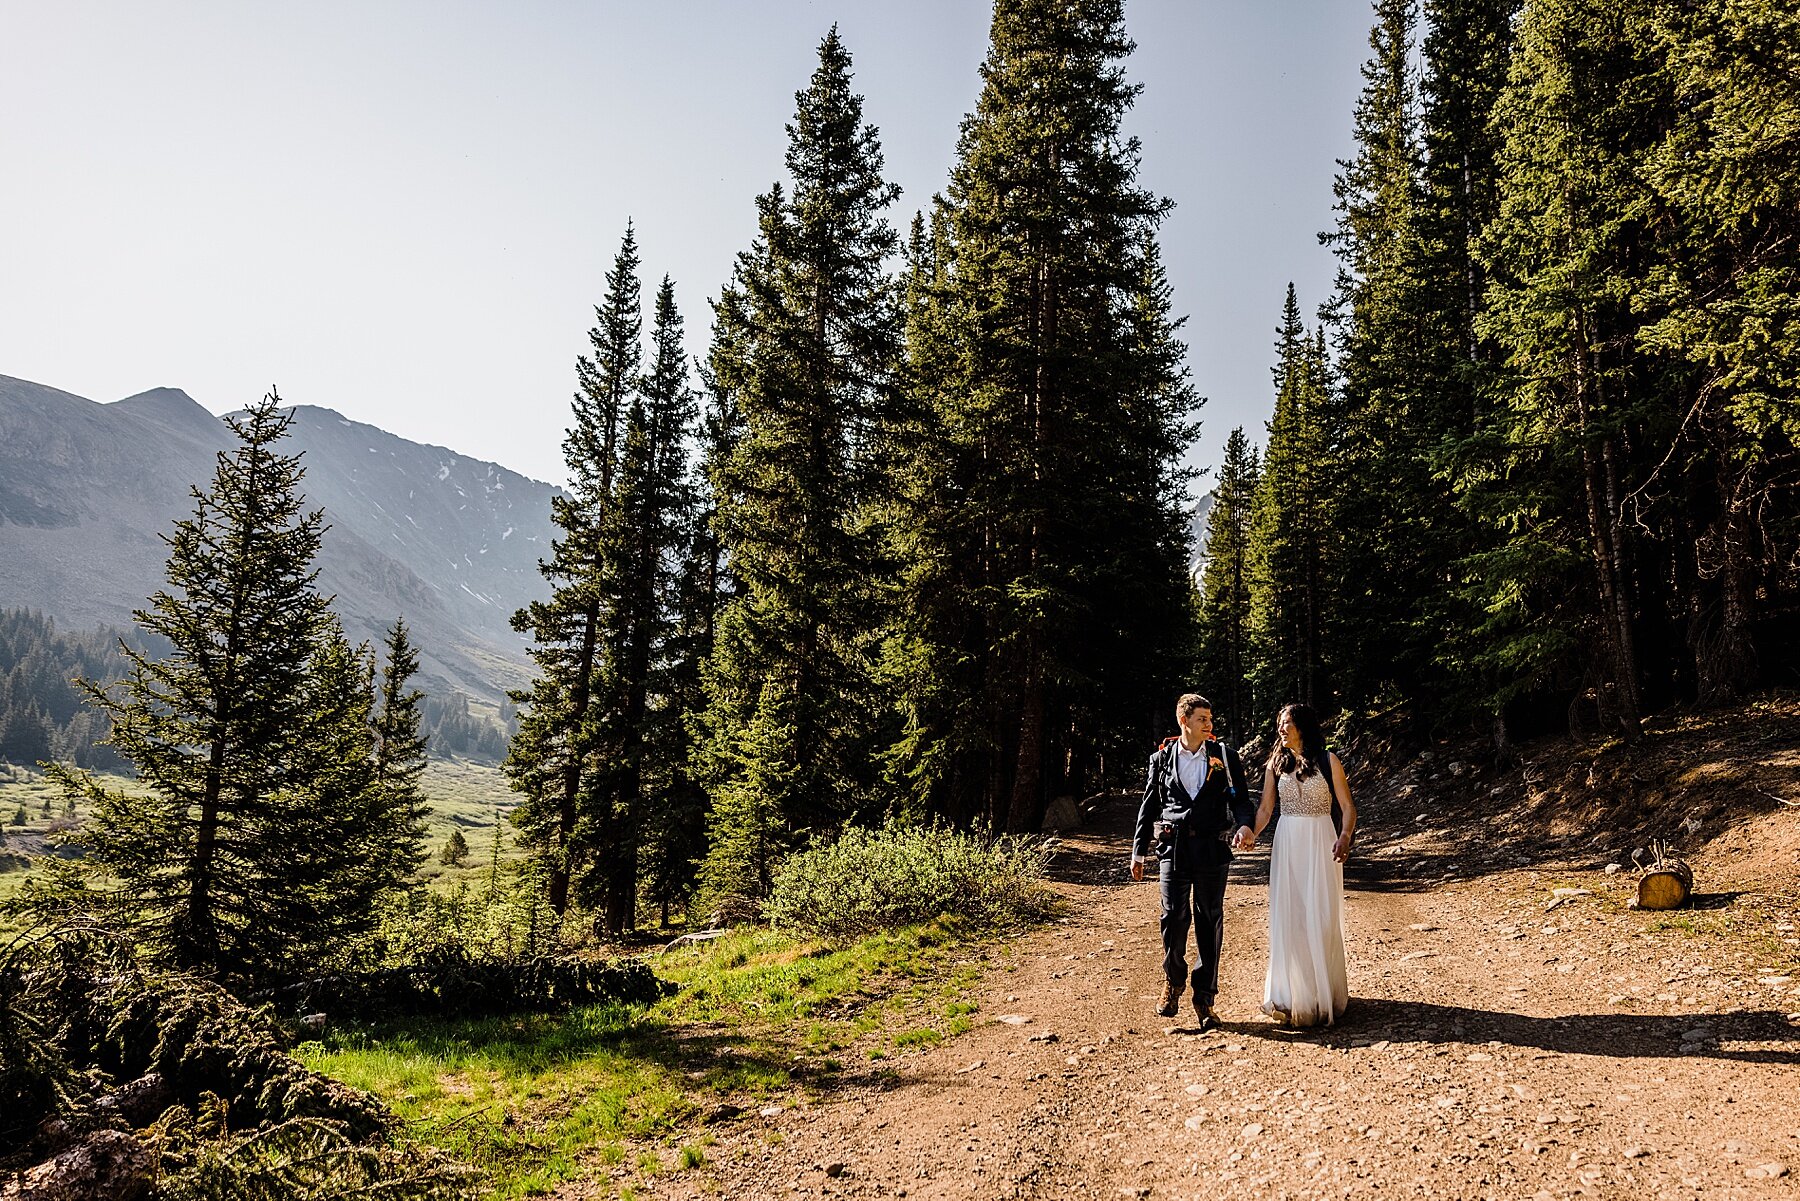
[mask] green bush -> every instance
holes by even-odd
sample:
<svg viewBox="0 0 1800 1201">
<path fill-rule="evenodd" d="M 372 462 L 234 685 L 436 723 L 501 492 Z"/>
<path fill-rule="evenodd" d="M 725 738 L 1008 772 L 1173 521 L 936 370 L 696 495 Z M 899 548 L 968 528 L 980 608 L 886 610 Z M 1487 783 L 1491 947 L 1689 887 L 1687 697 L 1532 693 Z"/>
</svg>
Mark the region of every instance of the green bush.
<svg viewBox="0 0 1800 1201">
<path fill-rule="evenodd" d="M 774 927 L 830 938 L 854 938 L 954 914 L 979 926 L 997 926 L 1039 915 L 1050 901 L 1042 883 L 1050 852 L 1043 840 L 958 831 L 940 826 L 915 827 L 890 824 L 878 830 L 849 827 L 836 841 L 789 856 L 778 868 L 763 912 Z"/>
</svg>

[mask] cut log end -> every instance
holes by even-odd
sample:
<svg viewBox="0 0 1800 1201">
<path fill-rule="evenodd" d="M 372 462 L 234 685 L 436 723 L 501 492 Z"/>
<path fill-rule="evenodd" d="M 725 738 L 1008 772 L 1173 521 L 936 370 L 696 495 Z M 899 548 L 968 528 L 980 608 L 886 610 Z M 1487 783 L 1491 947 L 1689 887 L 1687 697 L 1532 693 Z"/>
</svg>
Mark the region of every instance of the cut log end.
<svg viewBox="0 0 1800 1201">
<path fill-rule="evenodd" d="M 1664 860 L 1640 879 L 1638 889 L 1638 908 L 1656 910 L 1676 909 L 1686 904 L 1692 893 L 1693 875 L 1691 868 L 1682 860 Z"/>
</svg>

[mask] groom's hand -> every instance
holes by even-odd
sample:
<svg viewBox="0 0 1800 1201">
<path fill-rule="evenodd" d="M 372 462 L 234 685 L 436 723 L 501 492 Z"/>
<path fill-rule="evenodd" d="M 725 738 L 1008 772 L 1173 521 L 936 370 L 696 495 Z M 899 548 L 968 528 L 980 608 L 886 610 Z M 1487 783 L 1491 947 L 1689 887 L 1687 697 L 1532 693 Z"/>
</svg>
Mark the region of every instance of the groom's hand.
<svg viewBox="0 0 1800 1201">
<path fill-rule="evenodd" d="M 1239 851 L 1247 849 L 1254 844 L 1255 836 L 1250 827 L 1240 826 L 1232 840 L 1232 848 Z"/>
<path fill-rule="evenodd" d="M 1134 881 L 1141 882 L 1144 878 L 1144 860 L 1134 857 L 1131 866 L 1131 876 Z"/>
</svg>

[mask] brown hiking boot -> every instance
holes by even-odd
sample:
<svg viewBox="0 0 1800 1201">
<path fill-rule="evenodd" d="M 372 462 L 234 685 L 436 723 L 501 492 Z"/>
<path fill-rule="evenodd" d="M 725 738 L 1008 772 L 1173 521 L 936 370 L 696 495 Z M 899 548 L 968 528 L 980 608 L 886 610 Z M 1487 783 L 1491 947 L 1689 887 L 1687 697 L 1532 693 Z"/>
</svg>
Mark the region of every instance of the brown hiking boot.
<svg viewBox="0 0 1800 1201">
<path fill-rule="evenodd" d="M 1157 1010 L 1158 1015 L 1165 1018 L 1173 1018 L 1177 1014 L 1182 990 L 1180 986 L 1165 982 Z"/>
<path fill-rule="evenodd" d="M 1202 1001 L 1197 994 L 1193 1000 L 1193 1005 L 1198 1029 L 1202 1032 L 1219 1028 L 1221 1024 L 1220 1020 L 1210 1004 Z"/>
</svg>

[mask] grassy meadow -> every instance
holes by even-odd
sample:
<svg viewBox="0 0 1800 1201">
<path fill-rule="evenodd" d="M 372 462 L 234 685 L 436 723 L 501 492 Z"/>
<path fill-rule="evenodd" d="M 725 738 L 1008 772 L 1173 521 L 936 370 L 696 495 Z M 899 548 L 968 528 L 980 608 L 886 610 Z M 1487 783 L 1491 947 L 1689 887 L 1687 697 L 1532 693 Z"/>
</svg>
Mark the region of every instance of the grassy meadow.
<svg viewBox="0 0 1800 1201">
<path fill-rule="evenodd" d="M 484 883 L 494 861 L 496 820 L 500 836 L 499 859 L 505 865 L 523 856 L 512 827 L 505 818 L 517 800 L 499 767 L 460 760 L 432 760 L 427 767 L 422 787 L 431 804 L 425 844 L 428 855 L 418 874 L 434 891 L 450 891 L 461 881 L 473 888 Z M 34 769 L 0 763 L 0 831 L 6 838 L 0 849 L 0 902 L 16 894 L 31 874 L 36 857 L 52 852 L 53 836 L 75 828 L 86 818 L 86 803 L 78 801 L 71 817 L 59 787 Z M 441 864 L 439 855 L 453 830 L 461 830 L 470 852 L 458 866 Z M 136 781 L 125 777 L 100 776 L 106 787 L 129 791 L 140 788 Z"/>
<path fill-rule="evenodd" d="M 379 1096 L 407 1123 L 409 1134 L 479 1168 L 487 1195 L 503 1199 L 539 1195 L 578 1175 L 600 1177 L 621 1198 L 636 1196 L 648 1177 L 703 1168 L 713 1151 L 707 1125 L 759 1108 L 801 1104 L 886 1069 L 886 1060 L 966 1031 L 976 1008 L 969 995 L 982 965 L 1001 953 L 952 922 L 942 921 L 841 945 L 803 942 L 769 930 L 750 928 L 653 956 L 656 971 L 680 990 L 654 1006 L 592 1006 L 561 1015 L 460 1021 L 413 1021 L 366 1029 L 338 1029 L 300 1047 L 296 1055 L 308 1066 Z"/>
<path fill-rule="evenodd" d="M 676 989 L 655 1005 L 602 1004 L 558 1014 L 476 1019 L 421 1019 L 330 1027 L 295 1048 L 295 1056 L 311 1068 L 377 1095 L 403 1121 L 407 1136 L 440 1148 L 479 1170 L 483 1196 L 511 1198 L 546 1194 L 576 1176 L 596 1180 L 603 1196 L 639 1197 L 650 1179 L 667 1173 L 704 1171 L 716 1152 L 709 1126 L 758 1109 L 799 1105 L 888 1072 L 893 1061 L 969 1030 L 976 1007 L 970 997 L 982 968 L 1006 957 L 1003 940 L 948 918 L 859 939 L 810 940 L 763 928 L 743 928 L 716 939 L 648 952 L 655 971 Z M 482 894 L 494 877 L 496 818 L 502 866 L 522 856 L 505 816 L 514 800 L 498 768 L 459 762 L 433 762 L 424 783 L 432 804 L 423 877 L 435 895 Z M 0 875 L 0 897 L 13 894 L 29 876 L 49 837 L 79 823 L 85 813 L 65 814 L 61 792 L 35 772 L 0 773 L 0 823 L 24 807 L 24 825 L 6 825 L 9 847 L 32 855 Z M 453 830 L 461 830 L 470 852 L 461 865 L 443 865 L 437 855 Z M 113 778 L 108 785 L 131 788 L 135 782 Z"/>
</svg>

